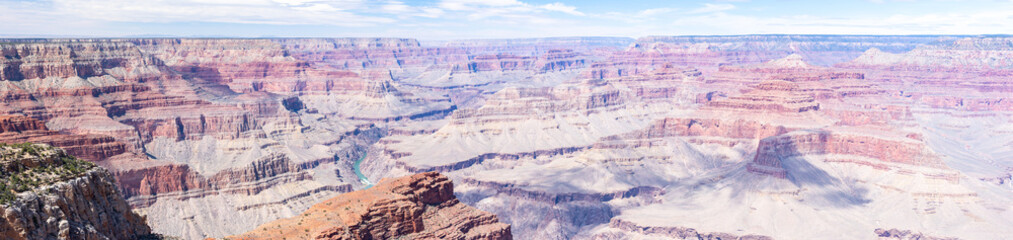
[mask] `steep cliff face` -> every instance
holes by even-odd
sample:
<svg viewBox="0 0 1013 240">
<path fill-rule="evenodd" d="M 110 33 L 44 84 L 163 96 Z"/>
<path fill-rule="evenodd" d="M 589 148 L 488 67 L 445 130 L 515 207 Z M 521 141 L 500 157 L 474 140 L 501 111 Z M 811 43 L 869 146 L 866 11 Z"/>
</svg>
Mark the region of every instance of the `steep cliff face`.
<svg viewBox="0 0 1013 240">
<path fill-rule="evenodd" d="M 18 81 L 26 79 L 63 78 L 75 77 L 85 78 L 107 75 L 113 75 L 120 79 L 133 82 L 148 80 L 157 77 L 162 74 L 159 69 L 149 67 L 156 64 L 160 60 L 144 56 L 130 43 L 105 40 L 57 40 L 49 42 L 20 44 L 0 44 L 0 53 L 5 57 L 0 60 L 0 81 Z"/>
<path fill-rule="evenodd" d="M 270 239 L 293 238 L 337 239 L 421 239 L 425 238 L 444 239 L 512 239 L 509 224 L 499 223 L 497 216 L 476 209 L 459 202 L 453 192 L 453 183 L 445 176 L 433 171 L 395 179 L 386 179 L 369 189 L 344 194 L 315 205 L 305 212 L 293 218 L 279 220 L 259 226 L 252 231 L 241 235 L 229 237 L 231 239 Z"/>
<path fill-rule="evenodd" d="M 144 219 L 133 212 L 120 194 L 113 178 L 106 170 L 84 161 L 78 160 L 61 150 L 43 145 L 19 144 L 0 146 L 0 165 L 4 170 L 0 184 L 2 188 L 2 221 L 0 221 L 0 236 L 6 239 L 135 239 L 149 235 L 151 231 Z"/>
<path fill-rule="evenodd" d="M 941 160 L 927 149 L 924 144 L 912 139 L 898 138 L 885 138 L 864 134 L 849 134 L 835 133 L 828 131 L 800 131 L 774 137 L 767 138 L 760 141 L 755 158 L 748 168 L 750 171 L 769 174 L 782 178 L 786 178 L 782 164 L 782 159 L 811 155 L 832 155 L 855 156 L 879 160 L 884 162 L 940 168 L 944 166 Z M 890 169 L 888 166 L 874 162 L 855 160 L 842 160 L 859 164 L 868 165 L 881 169 Z M 956 181 L 957 176 L 939 176 Z"/>
</svg>

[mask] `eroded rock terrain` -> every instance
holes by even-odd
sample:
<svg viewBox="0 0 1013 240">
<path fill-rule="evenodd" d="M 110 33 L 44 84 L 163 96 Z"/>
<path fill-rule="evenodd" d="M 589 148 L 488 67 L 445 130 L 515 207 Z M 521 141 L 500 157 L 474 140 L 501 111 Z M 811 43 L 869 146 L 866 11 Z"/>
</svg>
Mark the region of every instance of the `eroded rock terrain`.
<svg viewBox="0 0 1013 240">
<path fill-rule="evenodd" d="M 495 214 L 517 239 L 735 238 L 746 239 L 781 239 L 909 237 L 910 233 L 971 239 L 999 239 L 1013 237 L 1013 157 L 1013 62 L 1009 61 L 1013 38 L 997 36 L 822 36 L 760 35 L 734 36 L 472 40 L 429 42 L 389 38 L 307 39 L 106 39 L 2 40 L 0 66 L 0 142 L 39 142 L 54 145 L 108 169 L 130 206 L 148 219 L 153 232 L 190 239 L 227 236 L 250 232 L 267 223 L 298 216 L 342 194 L 367 187 L 380 180 L 438 171 L 454 182 L 453 194 L 461 203 Z"/>
</svg>

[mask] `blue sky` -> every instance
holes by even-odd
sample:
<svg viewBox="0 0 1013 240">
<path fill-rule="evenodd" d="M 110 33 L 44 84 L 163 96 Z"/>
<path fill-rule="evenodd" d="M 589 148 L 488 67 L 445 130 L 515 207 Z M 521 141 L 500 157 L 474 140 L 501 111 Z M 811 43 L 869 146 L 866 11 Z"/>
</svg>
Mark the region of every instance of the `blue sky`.
<svg viewBox="0 0 1013 240">
<path fill-rule="evenodd" d="M 43 37 L 215 36 L 226 37 L 408 37 L 428 40 L 573 36 L 615 36 L 636 37 L 654 35 L 803 34 L 1013 34 L 1013 0 L 756 0 L 614 1 L 593 0 L 581 1 L 525 0 L 428 0 L 422 1 L 360 0 L 23 0 L 0 0 L 0 36 Z"/>
</svg>

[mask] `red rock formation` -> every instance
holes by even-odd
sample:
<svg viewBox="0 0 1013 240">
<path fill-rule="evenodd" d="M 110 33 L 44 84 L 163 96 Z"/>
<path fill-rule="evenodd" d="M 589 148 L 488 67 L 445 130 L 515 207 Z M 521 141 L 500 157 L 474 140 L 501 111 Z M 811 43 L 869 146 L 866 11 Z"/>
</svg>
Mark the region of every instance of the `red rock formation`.
<svg viewBox="0 0 1013 240">
<path fill-rule="evenodd" d="M 814 131 L 798 131 L 761 140 L 758 146 L 757 153 L 752 163 L 747 167 L 751 172 L 770 175 L 782 178 L 787 176 L 782 164 L 782 159 L 806 155 L 820 155 L 829 154 L 850 155 L 870 158 L 885 162 L 924 166 L 940 168 L 944 166 L 941 159 L 927 151 L 924 144 L 907 139 L 889 139 L 868 135 L 858 135 L 820 130 Z M 857 161 L 853 163 L 871 166 L 878 169 L 888 170 L 889 166 L 873 162 Z"/>
<path fill-rule="evenodd" d="M 288 158 L 279 154 L 274 154 L 263 159 L 259 159 L 248 166 L 238 166 L 218 172 L 210 176 L 201 174 L 192 170 L 187 165 L 167 164 L 142 168 L 126 169 L 114 173 L 124 194 L 134 207 L 146 207 L 161 198 L 173 198 L 177 200 L 183 200 L 211 195 L 226 194 L 238 194 L 253 195 L 274 185 L 313 179 L 312 175 L 305 170 L 323 163 L 333 162 L 335 159 L 322 159 L 316 162 L 299 164 L 292 163 Z M 347 183 L 335 186 L 328 186 L 326 189 L 337 192 L 347 192 L 352 190 L 352 186 Z"/>
<path fill-rule="evenodd" d="M 454 195 L 452 183 L 447 177 L 435 172 L 428 172 L 396 179 L 386 179 L 369 189 L 348 193 L 317 204 L 297 217 L 279 220 L 262 225 L 250 232 L 227 238 L 232 239 L 271 239 L 294 238 L 337 239 L 392 239 L 396 238 L 415 239 L 429 238 L 440 239 L 511 239 L 510 225 L 499 223 L 496 216 L 470 207 L 459 202 Z"/>
<path fill-rule="evenodd" d="M 296 59 L 279 43 L 269 40 L 205 39 L 138 39 L 130 41 L 138 45 L 139 49 L 164 61 L 165 65 L 181 73 L 184 78 L 197 80 L 199 83 L 224 85 L 237 92 L 269 91 L 276 92 L 323 91 L 342 85 L 333 79 L 356 78 L 357 74 L 350 72 L 312 68 L 308 62 Z"/>
<path fill-rule="evenodd" d="M 92 161 L 100 161 L 109 157 L 125 153 L 127 151 L 125 144 L 116 141 L 112 137 L 99 135 L 68 135 L 48 130 L 43 122 L 28 117 L 16 115 L 4 115 L 0 117 L 0 142 L 5 143 L 18 143 L 25 142 L 44 143 L 63 148 L 72 155 Z"/>
<path fill-rule="evenodd" d="M 793 113 L 820 110 L 820 105 L 812 94 L 799 90 L 798 84 L 791 82 L 774 80 L 763 82 L 753 87 L 753 89 L 739 96 L 732 96 L 726 99 L 720 99 L 711 101 L 707 104 L 712 107 L 723 108 L 730 108 L 744 110 L 749 110 L 771 112 L 782 112 Z"/>
</svg>

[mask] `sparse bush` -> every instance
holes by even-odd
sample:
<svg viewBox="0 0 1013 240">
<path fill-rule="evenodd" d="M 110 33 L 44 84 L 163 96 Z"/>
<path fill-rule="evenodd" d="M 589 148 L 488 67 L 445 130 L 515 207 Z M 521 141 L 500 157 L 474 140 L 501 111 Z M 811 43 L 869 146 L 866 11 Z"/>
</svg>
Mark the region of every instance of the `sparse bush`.
<svg viewBox="0 0 1013 240">
<path fill-rule="evenodd" d="M 78 177 L 97 166 L 93 163 L 81 160 L 68 155 L 61 151 L 52 151 L 52 147 L 27 143 L 17 144 L 0 144 L 0 149 L 5 149 L 6 154 L 0 155 L 3 164 L 8 164 L 5 168 L 11 171 L 0 172 L 0 204 L 6 204 L 16 199 L 16 194 L 34 189 L 38 187 L 55 183 Z M 27 154 L 29 159 L 39 158 L 52 160 L 43 161 L 41 165 L 28 169 L 21 158 L 25 158 Z"/>
</svg>

